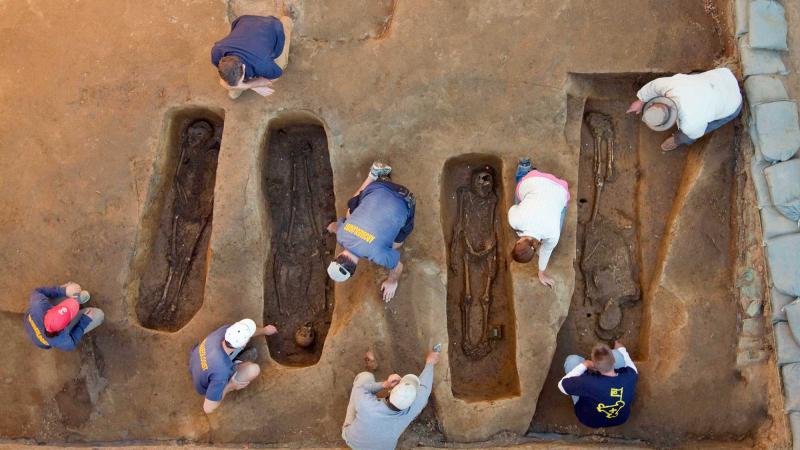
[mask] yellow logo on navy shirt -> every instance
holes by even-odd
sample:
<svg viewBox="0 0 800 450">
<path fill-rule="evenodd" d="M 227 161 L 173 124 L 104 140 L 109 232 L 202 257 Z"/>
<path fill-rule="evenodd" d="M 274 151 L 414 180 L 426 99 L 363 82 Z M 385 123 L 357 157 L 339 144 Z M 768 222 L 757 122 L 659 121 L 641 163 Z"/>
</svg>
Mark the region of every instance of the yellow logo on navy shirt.
<svg viewBox="0 0 800 450">
<path fill-rule="evenodd" d="M 34 332 L 34 333 L 39 341 L 44 345 L 50 347 L 50 345 L 48 341 L 43 337 L 41 332 L 34 322 L 30 314 L 28 314 L 28 321 Z"/>
<path fill-rule="evenodd" d="M 200 361 L 201 368 L 203 371 L 207 371 L 208 369 L 207 359 L 206 354 L 206 339 L 204 339 L 198 348 L 199 357 Z"/>
<path fill-rule="evenodd" d="M 612 419 L 617 417 L 620 411 L 626 404 L 622 399 L 623 395 L 623 388 L 611 388 L 610 393 L 611 398 L 617 398 L 616 402 L 610 405 L 606 405 L 600 402 L 597 406 L 597 411 L 605 414 L 607 419 Z"/>
<path fill-rule="evenodd" d="M 375 236 L 364 230 L 350 223 L 345 223 L 344 230 L 367 242 L 367 243 L 371 243 L 375 238 Z"/>
</svg>

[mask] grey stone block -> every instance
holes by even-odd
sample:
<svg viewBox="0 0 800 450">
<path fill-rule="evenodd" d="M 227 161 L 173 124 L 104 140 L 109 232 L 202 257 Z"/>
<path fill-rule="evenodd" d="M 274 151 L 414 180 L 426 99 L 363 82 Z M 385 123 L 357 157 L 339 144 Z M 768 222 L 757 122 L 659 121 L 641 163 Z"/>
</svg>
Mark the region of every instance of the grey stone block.
<svg viewBox="0 0 800 450">
<path fill-rule="evenodd" d="M 793 450 L 800 450 L 800 413 L 789 413 L 789 423 L 792 436 L 793 446 Z"/>
<path fill-rule="evenodd" d="M 794 339 L 786 322 L 778 322 L 773 325 L 776 343 L 777 345 L 777 355 L 778 365 L 782 367 L 787 364 L 797 363 L 800 362 L 800 347 Z"/>
<path fill-rule="evenodd" d="M 756 153 L 751 160 L 751 174 L 753 181 L 759 209 L 766 206 L 771 206 L 772 202 L 769 191 L 769 187 L 763 170 L 771 165 L 763 157 L 756 147 Z M 755 136 L 752 133 L 751 136 Z"/>
<path fill-rule="evenodd" d="M 740 37 L 748 32 L 748 22 L 749 4 L 749 0 L 735 0 L 734 4 L 735 10 L 735 36 Z"/>
<path fill-rule="evenodd" d="M 763 238 L 766 240 L 780 236 L 800 232 L 800 227 L 797 222 L 792 221 L 778 211 L 774 206 L 767 205 L 760 208 L 761 223 Z"/>
<path fill-rule="evenodd" d="M 786 75 L 788 72 L 779 52 L 768 50 L 750 48 L 748 41 L 748 35 L 740 37 L 740 54 L 742 62 L 743 74 L 746 78 L 753 75 L 774 74 Z"/>
<path fill-rule="evenodd" d="M 794 159 L 773 165 L 764 169 L 764 173 L 770 190 L 770 195 L 773 205 L 786 217 L 790 220 L 800 224 L 800 159 Z"/>
<path fill-rule="evenodd" d="M 745 90 L 749 104 L 754 105 L 764 103 L 779 101 L 790 100 L 790 99 L 782 80 L 779 76 L 769 75 L 755 75 L 746 79 L 744 83 Z"/>
<path fill-rule="evenodd" d="M 791 101 L 780 101 L 753 105 L 752 112 L 759 149 L 767 160 L 772 162 L 789 160 L 800 147 L 800 125 L 798 121 L 796 102 Z"/>
<path fill-rule="evenodd" d="M 786 315 L 790 330 L 796 342 L 800 342 L 800 301 L 796 299 L 784 307 L 784 311 Z"/>
<path fill-rule="evenodd" d="M 790 234 L 774 238 L 766 241 L 766 247 L 767 259 L 773 285 L 783 293 L 796 297 L 800 296 L 800 234 Z"/>
<path fill-rule="evenodd" d="M 795 300 L 795 298 L 780 291 L 773 287 L 770 292 L 771 302 L 771 311 L 773 324 L 779 322 L 787 322 L 787 318 L 784 307 Z"/>
<path fill-rule="evenodd" d="M 800 413 L 800 364 L 796 363 L 784 365 L 781 369 L 781 373 L 783 382 L 784 399 L 785 398 L 784 406 L 785 412 L 790 413 L 795 412 Z"/>
<path fill-rule="evenodd" d="M 751 0 L 748 15 L 748 21 L 749 43 L 752 48 L 760 49 L 779 50 L 787 50 L 787 25 L 784 8 L 781 4 L 773 0 Z"/>
</svg>

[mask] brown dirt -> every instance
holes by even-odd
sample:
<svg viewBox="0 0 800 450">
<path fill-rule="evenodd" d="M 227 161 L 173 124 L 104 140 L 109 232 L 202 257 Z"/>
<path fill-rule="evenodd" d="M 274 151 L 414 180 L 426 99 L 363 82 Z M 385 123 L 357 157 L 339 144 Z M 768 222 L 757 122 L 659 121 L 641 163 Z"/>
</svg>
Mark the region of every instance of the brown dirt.
<svg viewBox="0 0 800 450">
<path fill-rule="evenodd" d="M 581 160 L 578 188 L 578 234 L 576 242 L 576 285 L 569 313 L 558 335 L 558 344 L 532 425 L 532 431 L 603 435 L 644 439 L 656 445 L 673 445 L 690 435 L 712 436 L 716 439 L 741 439 L 757 432 L 762 423 L 766 401 L 746 397 L 747 383 L 735 381 L 736 309 L 730 290 L 733 284 L 730 258 L 737 244 L 731 231 L 734 220 L 734 169 L 736 152 L 732 124 L 690 146 L 665 154 L 657 148 L 668 133 L 655 133 L 625 113 L 633 92 L 645 81 L 635 76 L 619 80 L 582 81 L 592 86 L 583 112 L 600 112 L 612 117 L 616 140 L 616 179 L 605 185 L 596 230 L 584 223 L 591 213 L 594 178 L 592 156 L 594 141 L 584 119 L 581 132 Z M 555 386 L 563 374 L 563 359 L 572 352 L 586 356 L 594 342 L 618 338 L 629 348 L 642 376 L 631 420 L 623 426 L 605 430 L 592 430 L 576 424 L 570 401 Z M 682 362 L 682 370 L 665 379 L 655 368 L 668 372 L 663 363 L 647 364 L 650 359 L 681 358 L 669 345 L 668 330 L 650 328 L 650 315 L 664 316 L 664 307 L 647 304 L 657 291 L 656 283 L 694 283 L 671 292 L 673 307 L 680 308 L 685 296 L 699 295 L 699 303 L 689 303 L 687 313 L 691 322 L 686 332 L 691 333 L 698 359 Z M 638 290 L 639 294 L 621 302 L 623 315 L 621 324 L 613 333 L 597 332 L 598 313 L 603 309 L 594 299 L 601 298 L 597 284 L 618 296 Z M 607 240 L 608 249 L 600 245 L 592 258 L 603 259 L 590 267 L 603 267 L 586 283 L 584 277 L 588 268 L 584 256 L 592 239 Z M 700 389 L 692 389 L 702 366 L 725 378 Z M 677 222 L 696 221 L 690 242 L 673 241 Z M 706 267 L 689 272 L 688 260 L 672 269 L 667 263 L 674 253 L 691 254 L 692 260 Z M 683 313 L 676 309 L 672 325 L 668 316 L 658 323 L 678 327 Z M 702 202 L 703 206 L 691 214 L 682 209 L 687 201 Z M 733 395 L 725 397 L 714 387 L 718 383 L 727 383 Z M 723 417 L 736 410 L 736 426 Z M 598 279 L 597 273 L 609 274 L 611 280 Z M 621 289 L 635 282 L 639 289 Z M 716 417 L 712 425 L 701 418 Z"/>
<path fill-rule="evenodd" d="M 451 360 L 452 392 L 456 397 L 471 400 L 484 400 L 519 394 L 519 379 L 517 374 L 515 348 L 515 318 L 509 280 L 504 212 L 501 207 L 505 202 L 501 181 L 497 176 L 502 173 L 502 162 L 494 156 L 468 155 L 450 160 L 445 164 L 442 188 L 442 222 L 445 239 L 448 243 L 447 314 L 448 334 L 451 344 L 448 349 Z"/>
<path fill-rule="evenodd" d="M 166 207 L 163 208 L 152 252 L 141 282 L 140 297 L 136 305 L 137 316 L 144 327 L 158 330 L 175 331 L 186 325 L 203 303 L 207 252 L 211 232 L 216 168 L 223 126 L 222 121 L 217 118 L 199 116 L 193 117 L 177 116 L 179 131 L 178 138 L 168 145 L 167 153 L 174 159 L 166 164 L 174 169 L 163 194 Z"/>
<path fill-rule="evenodd" d="M 267 339 L 272 357 L 281 364 L 304 366 L 316 363 L 319 359 L 331 322 L 334 306 L 334 298 L 331 285 L 326 269 L 336 247 L 335 237 L 325 231 L 325 226 L 336 218 L 332 175 L 325 131 L 322 126 L 310 124 L 295 124 L 269 130 L 266 152 L 264 187 L 270 219 L 271 239 L 271 255 L 266 265 L 264 321 L 278 326 L 279 334 Z M 298 333 L 308 340 L 313 334 L 313 340 L 308 347 L 299 346 L 295 338 Z"/>
</svg>

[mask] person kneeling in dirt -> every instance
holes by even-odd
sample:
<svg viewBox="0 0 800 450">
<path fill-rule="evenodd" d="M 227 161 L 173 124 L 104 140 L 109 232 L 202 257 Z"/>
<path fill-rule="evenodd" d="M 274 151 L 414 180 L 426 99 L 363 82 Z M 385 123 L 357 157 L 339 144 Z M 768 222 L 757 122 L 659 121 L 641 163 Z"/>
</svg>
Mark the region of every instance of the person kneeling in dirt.
<svg viewBox="0 0 800 450">
<path fill-rule="evenodd" d="M 648 83 L 637 92 L 638 99 L 631 104 L 627 112 L 639 114 L 643 112 L 642 120 L 647 126 L 656 131 L 664 131 L 669 129 L 677 122 L 679 129 L 661 144 L 662 151 L 671 151 L 682 145 L 689 145 L 704 135 L 731 121 L 740 114 L 743 102 L 737 79 L 728 68 L 719 68 L 709 71 L 692 75 L 680 74 L 669 77 L 658 78 Z"/>
<path fill-rule="evenodd" d="M 365 258 L 390 270 L 388 277 L 381 285 L 384 302 L 388 302 L 394 297 L 403 267 L 398 249 L 413 230 L 415 211 L 415 198 L 407 188 L 387 180 L 392 168 L 376 161 L 371 168 L 368 176 L 348 203 L 347 217 L 328 224 L 327 230 L 337 236 L 337 241 L 344 249 L 328 267 L 328 275 L 336 282 L 344 282 L 353 275 L 360 258 Z"/>
<path fill-rule="evenodd" d="M 559 240 L 565 217 L 570 196 L 567 182 L 551 174 L 535 170 L 528 158 L 522 158 L 519 163 L 516 174 L 516 188 L 515 199 L 517 203 L 508 210 L 508 221 L 519 237 L 512 251 L 512 258 L 519 263 L 530 262 L 538 250 L 538 278 L 544 286 L 553 287 L 556 281 L 545 273 L 551 255 Z"/>
<path fill-rule="evenodd" d="M 207 414 L 216 410 L 226 394 L 232 391 L 243 389 L 260 374 L 260 367 L 254 362 L 245 360 L 254 360 L 256 356 L 256 348 L 251 348 L 243 353 L 245 347 L 251 338 L 261 336 L 269 336 L 277 333 L 277 329 L 272 325 L 268 325 L 262 328 L 258 328 L 252 319 L 243 319 L 238 322 L 218 328 L 192 349 L 189 362 L 194 386 L 198 393 L 205 396 L 203 408 Z"/>
<path fill-rule="evenodd" d="M 360 372 L 355 378 L 342 430 L 342 437 L 350 448 L 365 450 L 390 450 L 394 449 L 400 436 L 412 421 L 419 415 L 426 405 L 431 394 L 434 367 L 439 360 L 439 352 L 433 351 L 426 355 L 424 370 L 417 376 L 409 373 L 401 378 L 398 374 L 392 374 L 384 382 L 376 382 L 374 375 L 368 371 Z M 374 370 L 376 366 L 372 352 L 367 352 L 365 358 L 368 370 Z"/>
<path fill-rule="evenodd" d="M 558 383 L 558 387 L 561 392 L 572 397 L 575 413 L 581 423 L 589 427 L 596 428 L 622 425 L 629 417 L 638 379 L 638 371 L 624 346 L 617 341 L 612 351 L 606 344 L 596 344 L 592 351 L 591 360 L 587 360 L 577 355 L 570 355 L 566 358 L 564 366 L 566 374 Z"/>
<path fill-rule="evenodd" d="M 105 315 L 101 309 L 92 307 L 82 309 L 79 307 L 89 301 L 91 295 L 74 282 L 69 282 L 61 286 L 41 287 L 34 290 L 29 299 L 29 307 L 24 317 L 24 326 L 33 343 L 39 347 L 45 349 L 56 348 L 63 351 L 73 351 L 86 332 L 90 332 L 102 323 Z"/>
<path fill-rule="evenodd" d="M 279 78 L 288 63 L 288 58 L 293 20 L 288 17 L 277 18 L 273 16 L 242 15 L 232 22 L 230 34 L 214 44 L 211 53 L 212 64 L 218 68 L 220 83 L 228 91 L 230 98 L 237 99 L 245 90 L 252 89 L 264 97 L 273 94 L 272 80 Z"/>
</svg>

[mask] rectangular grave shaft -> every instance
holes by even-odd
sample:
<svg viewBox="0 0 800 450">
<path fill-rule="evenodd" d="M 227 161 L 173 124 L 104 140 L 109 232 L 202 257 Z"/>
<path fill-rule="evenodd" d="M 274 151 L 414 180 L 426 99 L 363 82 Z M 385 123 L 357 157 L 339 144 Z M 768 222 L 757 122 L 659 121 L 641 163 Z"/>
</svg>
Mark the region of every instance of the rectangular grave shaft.
<svg viewBox="0 0 800 450">
<path fill-rule="evenodd" d="M 171 119 L 172 123 L 168 128 L 173 133 L 168 137 L 165 170 L 166 177 L 154 202 L 155 207 L 162 205 L 151 246 L 150 255 L 144 270 L 136 306 L 136 313 L 141 325 L 148 328 L 166 331 L 176 331 L 188 323 L 203 303 L 207 253 L 211 232 L 217 162 L 224 123 L 217 115 L 205 110 L 192 110 L 174 114 Z"/>
<path fill-rule="evenodd" d="M 442 224 L 447 247 L 448 278 L 447 285 L 447 319 L 449 342 L 448 348 L 452 381 L 452 390 L 455 397 L 470 400 L 487 400 L 519 395 L 519 385 L 515 349 L 516 340 L 513 300 L 505 248 L 502 180 L 498 178 L 501 173 L 501 161 L 497 158 L 485 155 L 468 155 L 449 160 L 444 167 L 442 199 Z"/>
<path fill-rule="evenodd" d="M 271 357 L 282 364 L 294 366 L 309 366 L 319 360 L 332 317 L 334 302 L 332 286 L 325 268 L 332 257 L 336 243 L 333 236 L 325 232 L 325 226 L 336 218 L 333 179 L 325 130 L 318 124 L 300 122 L 269 129 L 266 153 L 264 188 L 270 220 L 271 248 L 265 275 L 265 322 L 277 325 L 279 335 L 268 338 Z"/>
</svg>

